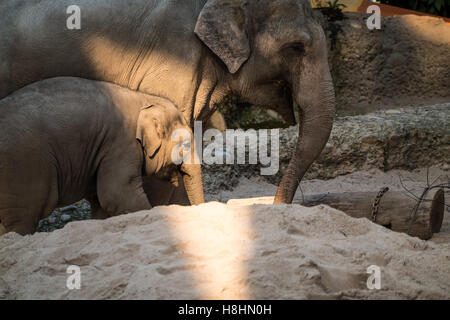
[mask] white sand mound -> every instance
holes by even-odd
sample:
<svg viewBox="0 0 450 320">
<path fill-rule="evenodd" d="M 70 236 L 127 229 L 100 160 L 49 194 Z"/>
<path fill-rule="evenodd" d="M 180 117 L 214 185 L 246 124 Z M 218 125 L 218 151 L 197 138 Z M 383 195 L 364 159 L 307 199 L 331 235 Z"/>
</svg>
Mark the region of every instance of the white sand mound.
<svg viewBox="0 0 450 320">
<path fill-rule="evenodd" d="M 450 299 L 450 243 L 435 244 L 390 231 L 365 219 L 354 219 L 339 211 L 323 206 L 308 208 L 297 205 L 255 205 L 245 206 L 211 203 L 196 207 L 161 207 L 148 211 L 117 217 L 103 221 L 87 221 L 71 223 L 61 230 L 50 233 L 23 237 L 11 233 L 0 238 L 0 299 L 44 298 L 57 299 L 195 299 L 199 298 L 212 299 L 266 299 L 357 298 L 370 299 L 389 298 Z M 81 266 L 81 289 L 69 291 L 66 287 L 68 265 Z M 381 290 L 369 290 L 366 283 L 369 276 L 367 269 L 371 264 L 381 267 Z"/>
</svg>

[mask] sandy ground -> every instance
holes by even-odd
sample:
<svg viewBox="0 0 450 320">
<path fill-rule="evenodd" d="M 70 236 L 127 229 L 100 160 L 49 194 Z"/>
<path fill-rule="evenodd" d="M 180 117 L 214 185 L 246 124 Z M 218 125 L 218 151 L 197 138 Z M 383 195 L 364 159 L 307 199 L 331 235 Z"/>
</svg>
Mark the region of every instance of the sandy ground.
<svg viewBox="0 0 450 320">
<path fill-rule="evenodd" d="M 294 202 L 301 202 L 302 195 L 314 194 L 348 192 L 377 192 L 383 187 L 387 186 L 393 191 L 399 191 L 406 192 L 404 186 L 418 197 L 427 183 L 427 174 L 429 184 L 440 184 L 450 181 L 450 171 L 437 168 L 421 168 L 413 171 L 397 170 L 393 170 L 386 172 L 376 169 L 365 171 L 361 171 L 346 175 L 340 176 L 330 180 L 322 180 L 316 179 L 303 181 L 295 197 Z M 223 191 L 219 193 L 205 196 L 207 201 L 217 200 L 225 203 L 232 199 L 241 199 L 273 196 L 277 190 L 277 186 L 271 184 L 257 177 L 251 179 L 241 178 L 240 183 L 232 190 Z M 447 205 L 441 232 L 442 233 L 435 234 L 431 240 L 438 243 L 445 242 L 450 242 L 450 207 Z M 447 190 L 446 195 L 446 203 L 450 205 L 450 194 Z"/>
<path fill-rule="evenodd" d="M 365 219 L 354 219 L 341 212 L 325 206 L 306 208 L 299 205 L 229 205 L 213 202 L 197 207 L 159 207 L 149 211 L 130 214 L 102 221 L 70 222 L 65 228 L 48 234 L 42 233 L 24 237 L 10 233 L 0 238 L 0 299 L 42 298 L 59 299 L 321 299 L 450 299 L 450 242 L 444 236 L 450 232 L 448 215 L 439 241 L 425 241 L 388 230 Z M 399 174 L 403 175 L 409 187 L 420 185 L 426 175 L 424 170 L 410 173 L 401 171 L 383 173 L 378 171 L 357 173 L 327 181 L 304 181 L 302 188 L 305 193 L 378 189 L 382 185 L 401 188 L 397 181 Z M 267 195 L 272 195 L 275 187 L 252 180 L 243 180 L 234 190 L 220 193 L 221 200 Z M 66 286 L 68 265 L 76 265 L 81 267 L 81 290 L 68 290 Z M 369 290 L 367 267 L 377 265 L 381 273 L 381 290 Z M 430 173 L 431 179 L 448 173 L 434 168 Z"/>
</svg>

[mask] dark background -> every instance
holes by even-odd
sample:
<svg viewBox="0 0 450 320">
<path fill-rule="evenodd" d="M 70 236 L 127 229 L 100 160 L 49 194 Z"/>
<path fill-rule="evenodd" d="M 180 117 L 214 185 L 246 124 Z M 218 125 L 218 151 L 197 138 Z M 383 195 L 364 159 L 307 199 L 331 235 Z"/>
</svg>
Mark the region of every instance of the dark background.
<svg viewBox="0 0 450 320">
<path fill-rule="evenodd" d="M 442 16 L 446 17 L 450 17 L 450 0 L 381 0 L 380 3 L 385 4 L 396 6 L 404 8 L 423 12 Z"/>
</svg>

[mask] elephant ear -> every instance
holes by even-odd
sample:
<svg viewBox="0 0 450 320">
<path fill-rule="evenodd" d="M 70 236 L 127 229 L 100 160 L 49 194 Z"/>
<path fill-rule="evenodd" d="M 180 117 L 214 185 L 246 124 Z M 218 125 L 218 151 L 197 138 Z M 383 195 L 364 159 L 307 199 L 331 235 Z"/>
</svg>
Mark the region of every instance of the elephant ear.
<svg viewBox="0 0 450 320">
<path fill-rule="evenodd" d="M 246 15 L 243 7 L 245 0 L 208 0 L 206 4 L 200 13 L 195 29 L 196 34 L 226 65 L 230 73 L 235 74 L 250 56 L 250 48 L 249 41 L 246 30 Z"/>
<path fill-rule="evenodd" d="M 152 158 L 156 155 L 162 144 L 163 135 L 162 128 L 160 121 L 153 115 L 151 109 L 152 105 L 142 108 L 137 121 L 136 138 L 140 143 L 148 156 Z"/>
</svg>

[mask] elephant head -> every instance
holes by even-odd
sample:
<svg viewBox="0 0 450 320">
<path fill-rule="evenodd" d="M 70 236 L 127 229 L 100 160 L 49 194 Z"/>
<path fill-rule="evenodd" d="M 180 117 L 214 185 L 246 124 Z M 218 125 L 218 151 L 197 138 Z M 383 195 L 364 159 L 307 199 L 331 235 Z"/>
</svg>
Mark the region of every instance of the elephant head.
<svg viewBox="0 0 450 320">
<path fill-rule="evenodd" d="M 300 181 L 314 160 L 319 156 L 329 137 L 334 119 L 335 109 L 334 90 L 328 64 L 326 38 L 320 24 L 315 21 L 309 0 L 208 0 L 200 13 L 194 32 L 214 54 L 228 72 L 231 91 L 250 103 L 258 106 L 275 109 L 289 122 L 295 122 L 292 99 L 299 105 L 299 136 L 295 152 L 279 186 L 274 203 L 288 203 L 292 201 Z"/>
<path fill-rule="evenodd" d="M 192 205 L 196 205 L 204 203 L 204 194 L 202 180 L 202 172 L 200 164 L 190 164 L 182 162 L 186 154 L 185 150 L 191 148 L 192 132 L 185 120 L 181 112 L 170 101 L 161 99 L 157 104 L 147 106 L 141 109 L 137 123 L 136 138 L 142 146 L 145 161 L 144 170 L 146 175 L 154 175 L 161 179 L 170 181 L 176 186 L 178 186 L 178 173 L 181 173 L 188 197 Z M 183 133 L 177 136 L 182 139 L 173 139 L 176 132 Z"/>
</svg>

